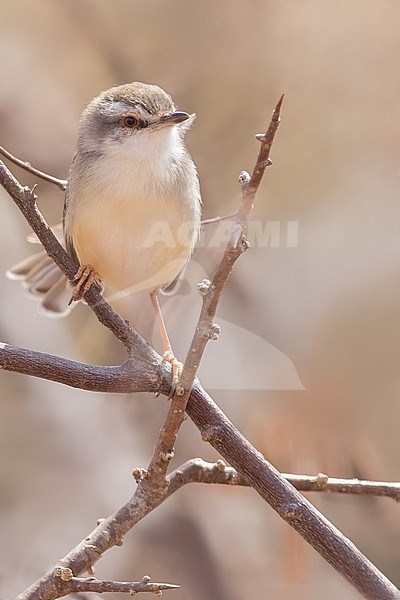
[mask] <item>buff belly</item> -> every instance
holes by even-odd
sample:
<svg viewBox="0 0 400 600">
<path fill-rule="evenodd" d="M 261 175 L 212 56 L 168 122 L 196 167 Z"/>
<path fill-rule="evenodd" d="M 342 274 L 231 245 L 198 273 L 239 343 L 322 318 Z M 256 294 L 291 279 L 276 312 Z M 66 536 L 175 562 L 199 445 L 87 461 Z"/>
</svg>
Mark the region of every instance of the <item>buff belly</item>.
<svg viewBox="0 0 400 600">
<path fill-rule="evenodd" d="M 190 214 L 176 206 L 176 200 L 172 199 L 172 205 L 164 198 L 162 203 L 156 200 L 151 201 L 147 200 L 144 206 L 130 198 L 125 201 L 111 203 L 96 198 L 96 210 L 91 209 L 91 202 L 79 203 L 80 210 L 70 222 L 68 231 L 81 264 L 92 266 L 107 287 L 132 293 L 160 288 L 170 284 L 185 265 L 190 257 L 197 237 L 196 227 Z"/>
</svg>

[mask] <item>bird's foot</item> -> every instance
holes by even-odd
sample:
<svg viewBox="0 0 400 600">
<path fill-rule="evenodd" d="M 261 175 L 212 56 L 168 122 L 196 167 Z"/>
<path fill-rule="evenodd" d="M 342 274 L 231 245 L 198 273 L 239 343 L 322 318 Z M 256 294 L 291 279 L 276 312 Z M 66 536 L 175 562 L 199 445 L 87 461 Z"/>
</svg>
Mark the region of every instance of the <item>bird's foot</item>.
<svg viewBox="0 0 400 600">
<path fill-rule="evenodd" d="M 77 282 L 73 289 L 69 304 L 69 306 L 72 302 L 81 300 L 85 294 L 89 289 L 93 283 L 101 286 L 101 280 L 99 276 L 92 266 L 88 265 L 81 265 L 72 280 Z"/>
<path fill-rule="evenodd" d="M 176 389 L 175 388 L 179 381 L 182 373 L 183 367 L 183 363 L 178 360 L 173 353 L 171 349 L 164 351 L 163 360 L 170 363 L 172 367 L 172 389 Z"/>
</svg>

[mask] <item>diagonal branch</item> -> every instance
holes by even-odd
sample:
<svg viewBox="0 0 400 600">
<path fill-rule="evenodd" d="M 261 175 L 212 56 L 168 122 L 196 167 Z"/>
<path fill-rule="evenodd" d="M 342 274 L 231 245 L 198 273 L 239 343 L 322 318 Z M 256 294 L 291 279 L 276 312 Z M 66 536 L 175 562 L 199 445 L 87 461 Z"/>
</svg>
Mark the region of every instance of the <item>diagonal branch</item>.
<svg viewBox="0 0 400 600">
<path fill-rule="evenodd" d="M 52 183 L 56 185 L 63 191 L 65 191 L 67 187 L 68 181 L 55 177 L 33 167 L 28 161 L 24 161 L 16 157 L 4 148 L 0 146 L 0 154 L 9 160 L 23 169 L 40 178 L 48 182 Z"/>
<path fill-rule="evenodd" d="M 357 547 L 290 484 L 249 442 L 235 427 L 197 382 L 192 389 L 190 401 L 187 406 L 187 413 L 201 432 L 203 440 L 210 443 L 230 465 L 232 465 L 284 520 L 296 530 L 303 538 L 365 597 L 370 600 L 400 600 L 400 592 L 360 551 Z"/>
<path fill-rule="evenodd" d="M 173 457 L 174 447 L 179 429 L 183 421 L 190 394 L 199 366 L 207 344 L 211 340 L 217 340 L 221 328 L 214 321 L 221 295 L 236 261 L 249 247 L 245 237 L 247 226 L 247 217 L 252 207 L 257 190 L 266 168 L 271 162 L 269 156 L 271 147 L 280 121 L 280 112 L 283 99 L 282 95 L 272 114 L 270 125 L 261 142 L 261 147 L 252 175 L 242 186 L 243 193 L 241 205 L 237 213 L 232 232 L 219 265 L 211 283 L 199 290 L 203 298 L 202 308 L 189 350 L 187 354 L 180 380 L 173 395 L 171 405 L 164 425 L 160 433 L 157 443 L 149 468 L 149 473 L 157 477 L 159 481 L 166 476 L 169 460 Z M 242 173 L 240 180 L 244 182 Z"/>
</svg>

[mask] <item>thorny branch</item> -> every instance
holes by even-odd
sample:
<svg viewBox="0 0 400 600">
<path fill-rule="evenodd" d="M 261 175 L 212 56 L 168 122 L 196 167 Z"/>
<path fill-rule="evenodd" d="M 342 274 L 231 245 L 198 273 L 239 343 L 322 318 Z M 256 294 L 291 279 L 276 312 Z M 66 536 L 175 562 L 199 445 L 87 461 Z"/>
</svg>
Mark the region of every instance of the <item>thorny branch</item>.
<svg viewBox="0 0 400 600">
<path fill-rule="evenodd" d="M 215 324 L 214 320 L 221 295 L 236 261 L 249 247 L 245 237 L 247 226 L 247 218 L 253 204 L 254 198 L 265 169 L 270 163 L 269 154 L 280 120 L 280 113 L 283 97 L 282 96 L 273 112 L 270 125 L 267 132 L 262 139 L 260 151 L 252 177 L 242 187 L 243 193 L 242 202 L 233 225 L 231 237 L 228 242 L 219 265 L 213 278 L 212 282 L 203 281 L 203 287 L 199 290 L 203 299 L 201 311 L 189 350 L 187 354 L 180 380 L 173 395 L 171 405 L 164 425 L 160 432 L 156 447 L 149 468 L 149 474 L 156 474 L 158 478 L 166 476 L 169 461 L 173 456 L 173 450 L 179 429 L 183 421 L 191 390 L 203 355 L 207 344 L 210 340 L 217 339 L 220 331 L 219 325 Z M 240 180 L 243 181 L 242 173 Z"/>
<path fill-rule="evenodd" d="M 282 97 L 274 111 L 267 133 L 256 136 L 261 142 L 260 153 L 251 177 L 246 172 L 240 176 L 243 198 L 233 228 L 233 233 L 212 283 L 203 280 L 198 289 L 204 298 L 201 314 L 180 384 L 175 391 L 170 410 L 175 403 L 176 413 L 169 414 L 150 466 L 158 469 L 137 469 L 134 474 L 139 484 L 132 498 L 112 515 L 100 522 L 93 532 L 46 574 L 20 596 L 20 600 L 41 598 L 48 600 L 61 597 L 55 583 L 60 569 L 70 569 L 74 578 L 91 569 L 105 551 L 116 545 L 121 545 L 125 534 L 140 520 L 160 504 L 182 485 L 182 468 L 165 477 L 187 399 L 186 411 L 201 432 L 203 440 L 209 442 L 237 471 L 238 476 L 248 483 L 340 573 L 367 598 L 372 600 L 400 598 L 399 591 L 368 559 L 302 496 L 236 429 L 194 378 L 207 341 L 218 336 L 219 330 L 213 322 L 221 293 L 236 260 L 248 246 L 245 237 L 247 218 L 266 167 L 270 164 L 269 153 L 279 120 Z M 35 353 L 3 344 L 0 348 L 0 364 L 5 369 L 23 372 L 87 389 L 104 389 L 114 391 L 148 390 L 153 381 L 153 391 L 169 394 L 170 369 L 155 352 L 107 303 L 93 285 L 84 298 L 100 320 L 124 345 L 128 354 L 127 362 L 119 367 L 106 367 L 106 371 L 99 371 L 97 366 L 82 365 L 81 378 L 76 386 L 73 379 L 79 379 L 79 364 L 57 357 Z M 34 193 L 28 188 L 23 188 L 0 161 L 0 181 L 16 203 L 49 254 L 70 280 L 78 267 L 59 244 L 37 208 Z M 96 384 L 84 384 L 83 377 L 89 375 L 97 380 Z M 132 375 L 129 379 L 124 367 L 129 363 Z M 43 376 L 39 366 L 42 359 L 45 366 Z M 146 368 L 148 372 L 143 382 L 143 372 Z M 69 367 L 74 374 L 68 378 Z"/>
<path fill-rule="evenodd" d="M 171 589 L 179 589 L 179 585 L 172 584 L 151 582 L 151 578 L 146 574 L 140 582 L 124 582 L 108 580 L 100 580 L 93 577 L 85 578 L 74 577 L 71 569 L 63 567 L 58 567 L 55 572 L 56 581 L 59 595 L 74 594 L 80 592 L 87 592 L 98 593 L 113 592 L 128 593 L 133 596 L 135 594 L 141 592 L 149 592 L 161 597 L 163 591 Z"/>
</svg>

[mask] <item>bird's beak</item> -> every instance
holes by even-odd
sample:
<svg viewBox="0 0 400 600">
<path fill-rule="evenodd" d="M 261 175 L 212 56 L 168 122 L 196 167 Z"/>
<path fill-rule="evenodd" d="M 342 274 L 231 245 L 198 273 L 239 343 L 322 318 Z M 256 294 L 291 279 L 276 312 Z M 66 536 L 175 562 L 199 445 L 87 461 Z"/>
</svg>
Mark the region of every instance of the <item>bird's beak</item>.
<svg viewBox="0 0 400 600">
<path fill-rule="evenodd" d="M 154 124 L 157 126 L 166 127 L 179 124 L 185 121 L 190 118 L 189 114 L 185 112 L 176 111 L 169 114 L 163 116 Z"/>
</svg>

